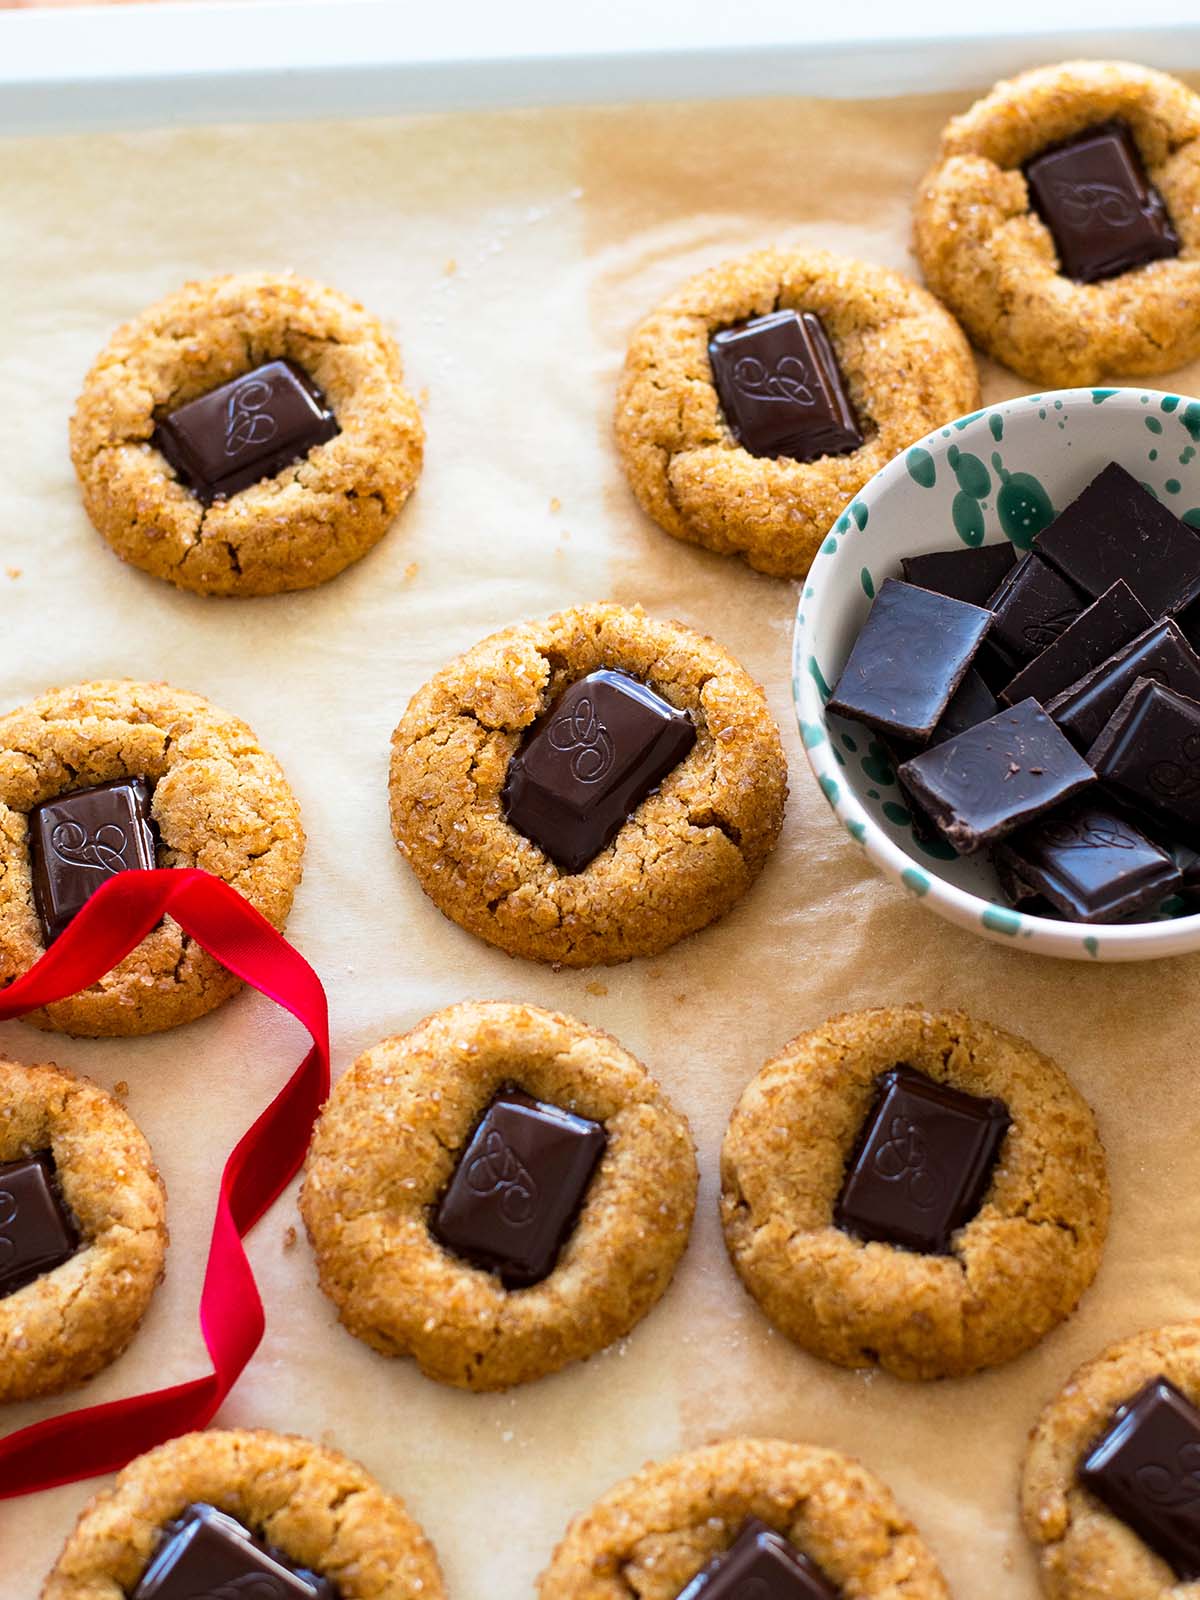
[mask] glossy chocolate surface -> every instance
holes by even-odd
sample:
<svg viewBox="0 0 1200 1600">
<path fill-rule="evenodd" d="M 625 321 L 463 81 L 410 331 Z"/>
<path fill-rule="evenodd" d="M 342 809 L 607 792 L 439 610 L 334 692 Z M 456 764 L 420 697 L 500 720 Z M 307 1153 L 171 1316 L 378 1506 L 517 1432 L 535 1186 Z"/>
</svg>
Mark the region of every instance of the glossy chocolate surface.
<svg viewBox="0 0 1200 1600">
<path fill-rule="evenodd" d="M 1046 817 L 1010 836 L 997 847 L 995 861 L 1003 886 L 1014 902 L 1022 905 L 1037 896 L 1051 904 L 1051 914 L 1086 923 L 1111 923 L 1151 909 L 1182 887 L 1181 872 L 1169 854 L 1126 818 L 1102 803 L 1083 801 L 1062 814 Z"/>
<path fill-rule="evenodd" d="M 709 342 L 709 355 L 714 380 L 727 423 L 740 444 L 753 455 L 806 461 L 856 450 L 863 442 L 832 348 L 821 322 L 813 313 L 783 310 L 717 333 Z"/>
<path fill-rule="evenodd" d="M 461 1155 L 448 1188 L 437 1207 L 431 1225 L 435 1237 L 450 1251 L 479 1267 L 496 1272 L 507 1289 L 528 1286 L 547 1278 L 576 1222 L 586 1191 L 608 1140 L 602 1125 L 532 1098 L 516 1088 L 505 1088 L 493 1099 Z"/>
<path fill-rule="evenodd" d="M 1118 464 L 1111 463 L 1036 537 L 1035 551 L 1084 593 L 1097 598 L 1123 579 L 1154 620 L 1183 610 L 1200 596 L 1200 535 L 1181 521 Z"/>
<path fill-rule="evenodd" d="M 1001 543 L 901 557 L 902 580 L 937 593 L 986 608 L 991 598 L 1016 563 L 1016 548 L 1006 540 Z"/>
<path fill-rule="evenodd" d="M 1095 781 L 1094 772 L 1035 701 L 1030 698 L 906 762 L 901 770 L 904 782 L 954 849 L 966 853 L 992 842 L 1074 796 Z"/>
<path fill-rule="evenodd" d="M 300 367 L 287 360 L 273 360 L 185 404 L 159 420 L 152 441 L 174 469 L 181 482 L 205 505 L 273 476 L 340 432 L 334 413 L 316 384 Z"/>
<path fill-rule="evenodd" d="M 1011 705 L 1030 696 L 1043 705 L 1101 664 L 1153 624 L 1154 620 L 1124 581 L 1119 580 L 1075 619 L 1059 637 L 1010 681 L 1001 693 L 1002 702 Z"/>
<path fill-rule="evenodd" d="M 0 1299 L 71 1259 L 80 1245 L 77 1230 L 58 1189 L 51 1152 L 45 1151 L 0 1165 Z"/>
<path fill-rule="evenodd" d="M 903 1065 L 882 1074 L 874 1104 L 859 1135 L 833 1215 L 836 1226 L 860 1238 L 885 1242 L 922 1253 L 949 1254 L 952 1235 L 978 1213 L 1011 1118 L 1001 1100 L 975 1096 L 939 1083 Z"/>
<path fill-rule="evenodd" d="M 1023 166 L 1032 205 L 1052 234 L 1063 274 L 1080 282 L 1090 283 L 1178 253 L 1181 245 L 1160 195 L 1149 182 L 1129 128 L 1116 120 L 1097 125 L 1036 155 Z"/>
<path fill-rule="evenodd" d="M 1162 1375 L 1150 1381 L 1125 1405 L 1118 1409 L 1110 1426 L 1089 1451 L 1079 1467 L 1079 1479 L 1085 1487 L 1172 1567 L 1177 1577 L 1185 1582 L 1200 1577 L 1200 1411 L 1172 1384 Z"/>
<path fill-rule="evenodd" d="M 837 1600 L 840 1592 L 811 1559 L 794 1547 L 786 1538 L 755 1517 L 747 1520 L 732 1546 L 709 1562 L 678 1594 L 677 1600 L 761 1600 Z"/>
<path fill-rule="evenodd" d="M 123 871 L 155 867 L 155 838 L 151 815 L 152 788 L 144 779 L 125 779 L 70 792 L 34 807 L 27 820 L 35 902 L 41 923 L 44 945 L 50 946 L 96 890 L 111 877 Z"/>
<path fill-rule="evenodd" d="M 1098 737 L 1128 691 L 1139 678 L 1149 678 L 1194 698 L 1200 698 L 1200 660 L 1175 624 L 1167 618 L 1145 630 L 1107 660 L 1047 703 L 1046 710 L 1079 750 L 1086 751 Z"/>
<path fill-rule="evenodd" d="M 1004 654 L 1014 668 L 1029 662 L 1054 642 L 1078 616 L 1088 603 L 1087 597 L 1035 554 L 1028 554 L 1013 567 L 992 600 L 993 622 L 989 643 Z"/>
<path fill-rule="evenodd" d="M 640 804 L 688 754 L 697 736 L 689 714 L 676 709 L 645 685 L 625 673 L 603 669 L 573 683 L 534 728 L 510 762 L 502 797 L 507 821 L 545 853 L 565 873 L 579 872 L 611 841 Z"/>
<path fill-rule="evenodd" d="M 291 1563 L 286 1556 L 255 1538 L 239 1521 L 207 1504 L 189 1505 L 178 1520 L 168 1525 L 155 1553 L 131 1595 L 131 1600 L 244 1600 L 338 1600 L 336 1589 L 327 1579 Z"/>
<path fill-rule="evenodd" d="M 937 745 L 989 719 L 1001 710 L 1001 706 L 979 672 L 973 666 L 966 674 L 928 740 L 930 746 Z"/>
<path fill-rule="evenodd" d="M 828 703 L 829 711 L 860 721 L 896 739 L 923 742 L 930 736 L 964 678 L 991 620 L 983 609 L 892 578 L 883 581 Z"/>
<path fill-rule="evenodd" d="M 1200 703 L 1154 681 L 1143 679 L 1133 685 L 1088 753 L 1098 775 L 1122 799 L 1150 809 L 1187 836 L 1200 826 Z"/>
</svg>

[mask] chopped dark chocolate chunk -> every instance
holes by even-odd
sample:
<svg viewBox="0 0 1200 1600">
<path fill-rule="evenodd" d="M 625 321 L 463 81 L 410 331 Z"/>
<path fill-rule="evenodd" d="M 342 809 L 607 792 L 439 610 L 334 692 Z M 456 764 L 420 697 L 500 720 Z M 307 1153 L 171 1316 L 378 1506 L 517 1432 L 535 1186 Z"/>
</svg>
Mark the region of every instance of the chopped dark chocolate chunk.
<svg viewBox="0 0 1200 1600">
<path fill-rule="evenodd" d="M 1147 1383 L 1130 1401 L 1117 1410 L 1110 1425 L 1085 1456 L 1078 1470 L 1081 1483 L 1174 1570 L 1175 1576 L 1185 1583 L 1200 1578 L 1200 1411 L 1163 1375 Z"/>
<path fill-rule="evenodd" d="M 1036 553 L 1085 593 L 1097 598 L 1123 579 L 1154 620 L 1183 610 L 1200 595 L 1200 536 L 1181 521 L 1118 464 L 1111 463 L 1036 537 Z"/>
<path fill-rule="evenodd" d="M 123 779 L 60 795 L 33 808 L 28 823 L 34 896 L 46 947 L 57 938 L 95 891 L 112 876 L 127 870 L 150 869 L 155 866 L 155 835 L 150 813 L 152 790 L 144 779 Z"/>
<path fill-rule="evenodd" d="M 1097 774 L 1121 798 L 1159 814 L 1185 835 L 1200 826 L 1200 703 L 1151 679 L 1139 679 L 1129 690 L 1088 753 Z"/>
<path fill-rule="evenodd" d="M 1058 638 L 1011 680 L 1001 693 L 1000 700 L 1010 705 L 1031 696 L 1044 705 L 1057 694 L 1068 688 L 1153 624 L 1154 620 L 1123 581 L 1119 580 L 1078 616 Z"/>
<path fill-rule="evenodd" d="M 1200 660 L 1175 624 L 1168 619 L 1150 626 L 1107 660 L 1045 704 L 1048 713 L 1080 751 L 1087 751 L 1097 738 L 1125 695 L 1139 678 L 1149 678 L 1200 700 Z"/>
<path fill-rule="evenodd" d="M 809 1557 L 756 1517 L 747 1519 L 732 1547 L 710 1561 L 678 1594 L 677 1600 L 762 1600 L 838 1600 L 839 1591 Z"/>
<path fill-rule="evenodd" d="M 697 735 L 689 714 L 676 709 L 651 689 L 623 672 L 601 669 L 572 684 L 534 728 L 510 763 L 502 797 L 507 821 L 545 853 L 565 873 L 578 873 L 615 838 L 624 822 L 690 751 Z"/>
<path fill-rule="evenodd" d="M 987 610 L 890 578 L 883 582 L 828 703 L 828 709 L 902 740 L 923 742 L 931 735 L 967 671 L 991 620 Z"/>
<path fill-rule="evenodd" d="M 229 496 L 284 469 L 341 432 L 333 412 L 319 388 L 300 367 L 288 360 L 273 360 L 179 407 L 159 420 L 152 441 L 175 470 L 180 480 L 204 505 Z"/>
<path fill-rule="evenodd" d="M 928 740 L 930 746 L 939 744 L 991 718 L 1001 710 L 1000 705 L 979 672 L 972 668 L 966 674 Z"/>
<path fill-rule="evenodd" d="M 1051 904 L 1054 914 L 1080 923 L 1112 923 L 1158 905 L 1181 887 L 1181 873 L 1169 854 L 1113 808 L 1096 801 L 1083 801 L 1064 813 L 1044 817 L 1007 838 L 996 848 L 995 863 L 1003 884 L 1017 902 L 1038 894 Z"/>
<path fill-rule="evenodd" d="M 727 422 L 739 443 L 753 455 L 806 461 L 856 450 L 864 441 L 846 392 L 836 358 L 821 322 L 813 313 L 784 309 L 715 334 L 708 345 L 714 381 Z"/>
<path fill-rule="evenodd" d="M 1013 567 L 990 602 L 994 620 L 988 643 L 1003 652 L 1014 666 L 1023 665 L 1051 645 L 1089 603 L 1085 596 L 1038 556 L 1029 553 Z"/>
<path fill-rule="evenodd" d="M 902 576 L 904 581 L 943 595 L 987 608 L 992 597 L 1017 560 L 1016 548 L 1006 540 L 1000 543 L 950 550 L 940 550 L 901 559 Z"/>
<path fill-rule="evenodd" d="M 881 1241 L 922 1253 L 949 1254 L 953 1234 L 978 1213 L 1011 1118 L 999 1099 L 978 1097 L 935 1081 L 904 1065 L 882 1074 L 874 1102 L 858 1138 L 834 1212 L 836 1226 L 863 1239 Z"/>
<path fill-rule="evenodd" d="M 1093 772 L 1034 699 L 1029 699 L 907 761 L 900 772 L 906 784 L 952 846 L 965 854 L 997 839 L 1070 798 L 1096 780 Z"/>
<path fill-rule="evenodd" d="M 1181 244 L 1159 193 L 1149 182 L 1129 127 L 1118 119 L 1097 125 L 1041 151 L 1023 166 L 1032 204 L 1053 237 L 1063 274 L 1086 284 L 1110 277 L 1158 259 L 1177 256 Z"/>
<path fill-rule="evenodd" d="M 233 1517 L 205 1503 L 189 1505 L 178 1519 L 164 1528 L 160 1543 L 132 1594 L 131 1600 L 214 1600 L 245 1596 L 247 1600 L 338 1600 L 336 1589 L 328 1580 L 306 1568 L 291 1563 L 285 1555 L 261 1541 Z"/>
<path fill-rule="evenodd" d="M 69 1260 L 79 1248 L 78 1232 L 58 1189 L 52 1153 L 41 1151 L 28 1157 L 0 1164 L 0 1298 L 8 1295 Z"/>
<path fill-rule="evenodd" d="M 477 1266 L 497 1273 L 506 1288 L 524 1287 L 542 1281 L 553 1270 L 561 1250 L 574 1227 L 588 1186 L 607 1143 L 603 1125 L 534 1099 L 516 1088 L 505 1088 L 492 1100 L 462 1153 L 432 1222 L 433 1235 L 449 1250 Z"/>
</svg>

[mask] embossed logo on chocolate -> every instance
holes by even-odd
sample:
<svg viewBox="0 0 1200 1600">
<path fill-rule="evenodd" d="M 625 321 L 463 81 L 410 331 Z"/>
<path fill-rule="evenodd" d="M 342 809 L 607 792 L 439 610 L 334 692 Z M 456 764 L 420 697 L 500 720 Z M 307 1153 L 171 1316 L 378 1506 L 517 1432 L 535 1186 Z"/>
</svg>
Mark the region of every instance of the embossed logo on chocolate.
<svg viewBox="0 0 1200 1600">
<path fill-rule="evenodd" d="M 1135 222 L 1139 213 L 1133 199 L 1119 186 L 1102 182 L 1073 182 L 1059 179 L 1052 184 L 1052 194 L 1062 220 L 1073 228 L 1086 229 L 1102 226 L 1117 229 L 1127 228 Z"/>
<path fill-rule="evenodd" d="M 1169 802 L 1192 798 L 1200 789 L 1200 734 L 1190 734 L 1179 745 L 1179 759 L 1156 762 L 1147 770 L 1147 782 L 1154 791 Z"/>
<path fill-rule="evenodd" d="M 881 1142 L 874 1155 L 872 1164 L 875 1174 L 884 1181 L 902 1184 L 911 1203 L 921 1210 L 930 1209 L 938 1202 L 945 1184 L 942 1176 L 930 1161 L 926 1144 L 917 1125 L 905 1117 L 897 1116 L 890 1120 L 887 1139 Z"/>
<path fill-rule="evenodd" d="M 496 1197 L 501 1215 L 510 1226 L 517 1228 L 528 1226 L 536 1218 L 538 1202 L 538 1188 L 533 1178 L 499 1131 L 493 1128 L 486 1135 L 482 1152 L 470 1163 L 467 1174 L 468 1185 L 474 1193 L 482 1197 Z"/>
<path fill-rule="evenodd" d="M 282 1581 L 273 1575 L 260 1573 L 236 1577 L 214 1588 L 203 1588 L 191 1600 L 287 1600 L 287 1592 Z"/>
<path fill-rule="evenodd" d="M 278 430 L 277 418 L 267 409 L 273 392 L 270 383 L 252 376 L 233 390 L 227 403 L 224 451 L 226 456 L 235 457 L 250 447 L 259 447 L 274 438 Z"/>
<path fill-rule="evenodd" d="M 129 841 L 124 829 L 116 823 L 105 823 L 92 835 L 78 822 L 64 821 L 57 824 L 51 833 L 50 844 L 55 855 L 67 865 L 114 875 L 126 869 L 127 864 L 125 856 Z"/>
<path fill-rule="evenodd" d="M 1200 1443 L 1192 1442 L 1180 1446 L 1173 1464 L 1151 1462 L 1140 1465 L 1132 1475 L 1138 1490 L 1153 1505 L 1169 1508 L 1190 1518 L 1200 1517 Z"/>
<path fill-rule="evenodd" d="M 744 356 L 735 363 L 732 376 L 734 386 L 738 392 L 750 399 L 770 403 L 784 403 L 801 406 L 812 406 L 816 404 L 816 396 L 809 381 L 811 375 L 803 361 L 793 355 L 785 355 L 771 369 L 757 357 Z"/>
<path fill-rule="evenodd" d="M 13 1255 L 17 1247 L 15 1241 L 9 1236 L 7 1231 L 18 1220 L 19 1208 L 16 1198 L 10 1191 L 0 1189 L 0 1260 Z"/>
<path fill-rule="evenodd" d="M 557 751 L 571 754 L 570 772 L 577 781 L 586 784 L 599 783 L 609 774 L 615 758 L 615 747 L 609 730 L 597 716 L 591 698 L 583 697 L 577 701 L 571 711 L 558 718 L 551 726 L 547 736 L 550 744 Z"/>
<path fill-rule="evenodd" d="M 1061 851 L 1101 848 L 1108 849 L 1135 849 L 1140 842 L 1114 819 L 1095 819 L 1077 818 L 1043 823 L 1043 835 L 1046 842 Z"/>
<path fill-rule="evenodd" d="M 1029 622 L 1022 630 L 1022 636 L 1027 643 L 1036 648 L 1046 648 L 1051 644 L 1075 621 L 1079 614 L 1078 608 L 1068 607 L 1058 612 Z"/>
</svg>

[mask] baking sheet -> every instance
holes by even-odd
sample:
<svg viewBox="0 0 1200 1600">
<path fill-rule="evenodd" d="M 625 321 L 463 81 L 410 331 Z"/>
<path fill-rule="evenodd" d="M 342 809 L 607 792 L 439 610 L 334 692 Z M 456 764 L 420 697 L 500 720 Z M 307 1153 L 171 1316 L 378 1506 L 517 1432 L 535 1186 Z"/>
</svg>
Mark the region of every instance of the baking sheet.
<svg viewBox="0 0 1200 1600">
<path fill-rule="evenodd" d="M 951 928 L 875 876 L 816 793 L 795 734 L 787 681 L 794 588 L 671 540 L 643 519 L 625 488 L 610 440 L 609 409 L 626 336 L 640 315 L 689 271 L 761 244 L 819 244 L 906 268 L 910 198 L 946 117 L 970 95 L 885 102 L 773 101 L 41 139 L 6 144 L 0 179 L 6 246 L 0 271 L 0 598 L 6 707 L 55 684 L 105 674 L 167 678 L 245 716 L 283 763 L 300 799 L 311 844 L 289 932 L 327 981 L 337 1072 L 374 1041 L 461 997 L 518 998 L 558 1007 L 608 1029 L 645 1060 L 693 1122 L 703 1178 L 694 1241 L 667 1299 L 629 1339 L 596 1360 L 504 1396 L 448 1392 L 351 1340 L 319 1293 L 291 1190 L 250 1237 L 269 1331 L 219 1421 L 303 1431 L 346 1448 L 406 1499 L 438 1545 L 453 1600 L 526 1595 L 570 1517 L 648 1458 L 743 1432 L 809 1440 L 856 1453 L 890 1482 L 935 1549 L 960 1600 L 1032 1599 L 1036 1577 L 1014 1513 L 1020 1447 L 1039 1406 L 1081 1358 L 1144 1324 L 1200 1314 L 1200 1184 L 1196 1184 L 1198 959 L 1103 969 L 1036 959 Z M 771 1333 L 726 1262 L 716 1215 L 717 1151 L 727 1115 L 745 1082 L 786 1039 L 838 1009 L 908 1000 L 965 1007 L 1026 1034 L 1060 1060 L 1096 1107 L 1112 1162 L 1114 1224 L 1101 1276 L 1073 1321 L 1015 1364 L 971 1380 L 922 1388 L 824 1366 Z M 717 635 L 765 685 L 785 738 L 794 786 L 782 845 L 754 891 L 726 921 L 652 962 L 574 974 L 517 963 L 462 934 L 426 903 L 390 841 L 385 794 L 388 736 L 412 691 L 451 655 L 513 619 L 600 597 L 642 604 Z M 66 421 L 85 368 L 115 325 L 186 278 L 251 267 L 293 268 L 348 290 L 396 330 L 429 427 L 427 471 L 397 527 L 367 559 L 324 590 L 258 602 L 204 601 L 121 567 L 85 522 L 66 455 Z M 170 1192 L 170 1274 L 133 1349 L 81 1397 L 98 1401 L 197 1373 L 204 1359 L 194 1312 L 223 1155 L 289 1072 L 304 1044 L 299 1028 L 250 993 L 189 1028 L 144 1041 L 79 1042 L 2 1024 L 0 1048 L 20 1060 L 50 1059 L 128 1088 L 128 1105 L 150 1138 Z M 5 1600 L 31 1600 L 92 1484 L 0 1506 Z M 8 1408 L 3 1426 L 18 1427 L 61 1407 L 62 1401 Z M 989 401 L 1024 387 L 993 367 L 984 380 Z M 1161 379 L 1161 387 L 1200 391 L 1196 367 Z"/>
</svg>

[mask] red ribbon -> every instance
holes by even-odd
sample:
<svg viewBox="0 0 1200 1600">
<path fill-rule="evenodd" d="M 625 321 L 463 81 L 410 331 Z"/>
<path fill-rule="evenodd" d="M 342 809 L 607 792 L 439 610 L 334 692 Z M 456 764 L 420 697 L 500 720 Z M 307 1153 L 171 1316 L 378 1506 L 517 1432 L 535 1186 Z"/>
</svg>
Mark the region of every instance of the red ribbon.
<svg viewBox="0 0 1200 1600">
<path fill-rule="evenodd" d="M 0 1498 L 14 1497 L 117 1470 L 135 1456 L 177 1434 L 207 1426 L 258 1346 L 265 1326 L 262 1304 L 241 1240 L 292 1179 L 304 1159 L 315 1117 L 329 1092 L 328 1006 L 323 986 L 310 964 L 230 886 L 197 868 L 124 872 L 108 880 L 89 900 L 60 937 L 29 971 L 0 993 L 0 1021 L 65 998 L 93 984 L 119 963 L 166 914 L 231 971 L 291 1013 L 312 1034 L 313 1046 L 292 1077 L 235 1147 L 224 1168 L 200 1305 L 200 1323 L 213 1371 L 172 1387 L 54 1416 L 0 1439 Z"/>
</svg>

